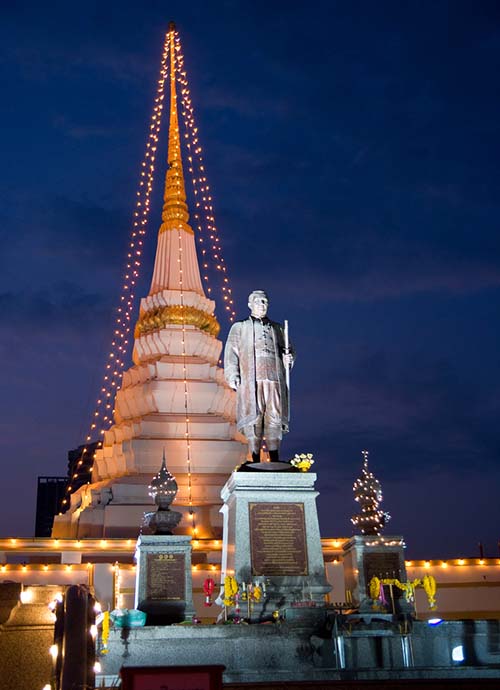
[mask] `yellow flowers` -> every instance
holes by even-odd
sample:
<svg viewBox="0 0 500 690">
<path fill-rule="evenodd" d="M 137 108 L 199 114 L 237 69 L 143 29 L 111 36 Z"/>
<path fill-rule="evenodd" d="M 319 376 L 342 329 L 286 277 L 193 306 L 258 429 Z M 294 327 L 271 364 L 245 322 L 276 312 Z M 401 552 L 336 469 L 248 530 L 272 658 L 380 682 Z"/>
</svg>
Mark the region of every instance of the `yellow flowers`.
<svg viewBox="0 0 500 690">
<path fill-rule="evenodd" d="M 107 642 L 109 637 L 109 623 L 110 619 L 109 615 L 109 611 L 105 611 L 103 614 L 102 625 L 102 633 L 101 637 L 102 641 L 102 647 L 101 654 L 108 654 Z"/>
<path fill-rule="evenodd" d="M 235 578 L 231 576 L 226 576 L 224 580 L 224 598 L 223 600 L 224 606 L 232 606 L 234 603 L 234 598 L 238 591 L 239 587 L 237 582 Z"/>
<path fill-rule="evenodd" d="M 426 575 L 421 579 L 417 579 L 403 583 L 396 578 L 388 578 L 380 579 L 375 576 L 370 580 L 369 586 L 370 598 L 374 600 L 380 598 L 381 588 L 382 585 L 393 585 L 404 592 L 405 599 L 409 602 L 414 601 L 414 594 L 415 590 L 418 586 L 422 586 L 427 596 L 430 610 L 436 609 L 436 594 L 437 586 L 435 578 L 431 575 Z"/>
<path fill-rule="evenodd" d="M 431 575 L 425 575 L 422 581 L 422 585 L 426 594 L 428 598 L 430 610 L 436 609 L 436 591 L 437 587 L 435 578 Z"/>
<path fill-rule="evenodd" d="M 298 468 L 302 472 L 307 472 L 314 463 L 313 454 L 309 453 L 305 454 L 304 453 L 300 454 L 295 454 L 294 458 L 290 462 L 290 464 Z"/>
<path fill-rule="evenodd" d="M 381 583 L 379 578 L 375 576 L 373 576 L 369 584 L 370 598 L 375 600 L 379 598 L 380 592 Z"/>
<path fill-rule="evenodd" d="M 259 585 L 255 585 L 252 592 L 252 596 L 257 603 L 262 597 L 262 590 L 260 586 Z"/>
</svg>

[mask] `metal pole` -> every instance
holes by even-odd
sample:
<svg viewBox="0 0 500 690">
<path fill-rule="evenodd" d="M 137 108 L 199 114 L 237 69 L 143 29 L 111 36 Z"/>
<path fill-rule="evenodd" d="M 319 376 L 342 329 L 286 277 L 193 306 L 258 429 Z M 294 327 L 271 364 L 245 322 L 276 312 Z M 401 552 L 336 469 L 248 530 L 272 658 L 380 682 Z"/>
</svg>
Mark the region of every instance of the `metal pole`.
<svg viewBox="0 0 500 690">
<path fill-rule="evenodd" d="M 287 364 L 285 367 L 285 372 L 287 392 L 288 403 L 287 418 L 290 419 L 290 368 Z M 285 354 L 290 354 L 289 337 L 289 333 L 288 320 L 284 320 L 284 336 L 285 350 Z"/>
</svg>

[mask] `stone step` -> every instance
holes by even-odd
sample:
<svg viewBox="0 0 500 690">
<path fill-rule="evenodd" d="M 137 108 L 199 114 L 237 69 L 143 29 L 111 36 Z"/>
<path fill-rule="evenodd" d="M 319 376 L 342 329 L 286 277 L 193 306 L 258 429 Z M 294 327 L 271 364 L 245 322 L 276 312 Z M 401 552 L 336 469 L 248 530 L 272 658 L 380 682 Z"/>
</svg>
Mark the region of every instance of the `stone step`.
<svg viewBox="0 0 500 690">
<path fill-rule="evenodd" d="M 189 380 L 185 383 L 181 380 L 158 380 L 147 382 L 118 391 L 115 406 L 115 419 L 117 423 L 126 419 L 132 419 L 154 413 L 184 413 L 186 408 L 186 390 L 187 392 L 187 408 L 190 413 L 204 414 L 208 413 L 218 414 L 234 420 L 235 414 L 235 395 L 229 388 L 211 380 Z"/>
</svg>

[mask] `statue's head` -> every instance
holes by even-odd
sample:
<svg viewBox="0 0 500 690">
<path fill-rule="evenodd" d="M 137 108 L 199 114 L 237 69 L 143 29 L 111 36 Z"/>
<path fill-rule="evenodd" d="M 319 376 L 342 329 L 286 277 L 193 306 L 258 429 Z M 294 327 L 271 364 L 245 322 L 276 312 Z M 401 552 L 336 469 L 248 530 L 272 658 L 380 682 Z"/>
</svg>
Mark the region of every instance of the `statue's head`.
<svg viewBox="0 0 500 690">
<path fill-rule="evenodd" d="M 249 295 L 248 302 L 248 306 L 251 312 L 251 315 L 255 317 L 261 319 L 265 317 L 267 313 L 269 302 L 267 294 L 262 290 L 255 290 Z"/>
</svg>

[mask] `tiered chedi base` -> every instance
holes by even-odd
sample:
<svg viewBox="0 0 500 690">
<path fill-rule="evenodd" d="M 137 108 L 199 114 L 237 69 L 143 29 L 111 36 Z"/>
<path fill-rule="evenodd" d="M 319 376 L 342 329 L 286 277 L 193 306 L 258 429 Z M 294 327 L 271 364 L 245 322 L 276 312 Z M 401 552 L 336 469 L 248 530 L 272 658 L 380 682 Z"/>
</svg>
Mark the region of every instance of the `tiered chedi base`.
<svg viewBox="0 0 500 690">
<path fill-rule="evenodd" d="M 169 469 L 176 478 L 179 486 L 175 509 L 187 514 L 189 501 L 187 449 L 188 440 L 190 445 L 191 493 L 198 536 L 219 538 L 222 532 L 220 491 L 232 469 L 245 460 L 247 449 L 243 437 L 237 432 L 235 422 L 235 395 L 225 382 L 222 369 L 217 366 L 222 346 L 221 341 L 190 324 L 184 327 L 184 357 L 181 325 L 169 324 L 163 328 L 145 333 L 136 339 L 134 354 L 135 365 L 124 373 L 122 387 L 116 397 L 115 424 L 105 434 L 103 448 L 97 451 L 90 485 L 81 488 L 71 496 L 71 506 L 66 514 L 55 518 L 53 537 L 136 537 L 141 527 L 143 513 L 151 510 L 153 502 L 148 493 L 148 485 L 159 467 L 164 449 Z M 191 533 L 192 522 L 186 514 L 176 533 Z M 187 387 L 187 409 L 189 422 L 186 426 L 185 387 Z"/>
</svg>

